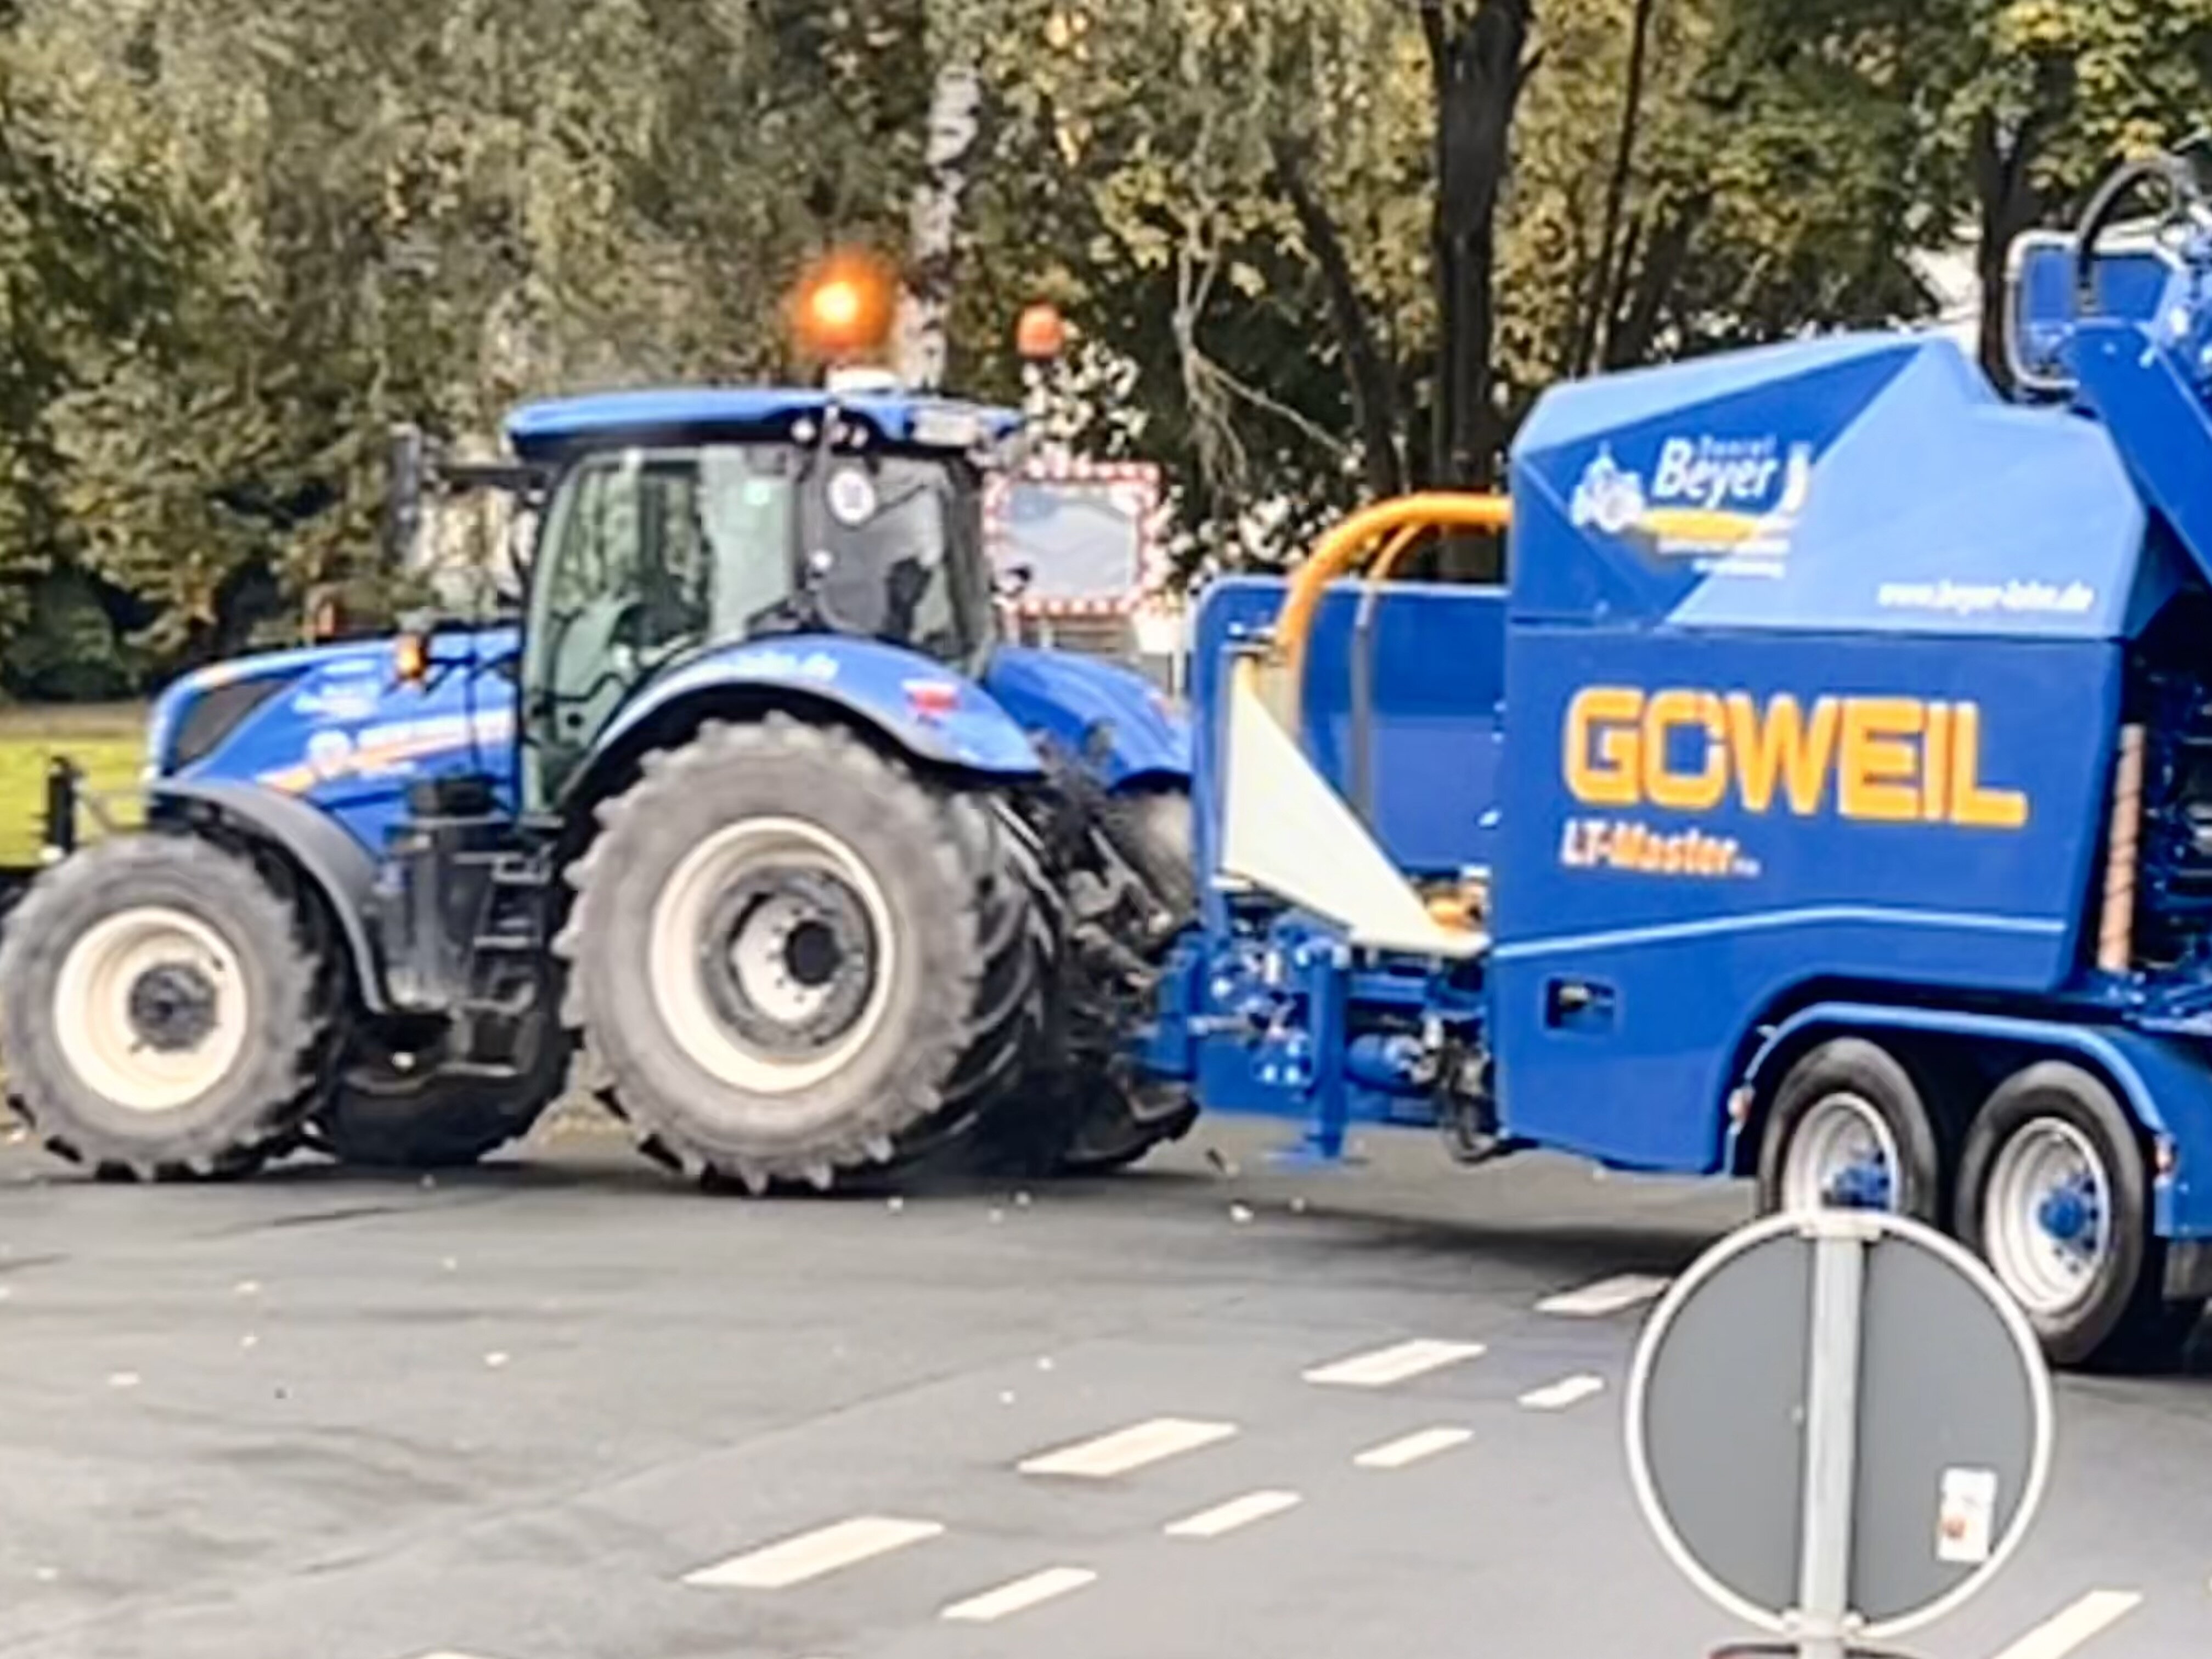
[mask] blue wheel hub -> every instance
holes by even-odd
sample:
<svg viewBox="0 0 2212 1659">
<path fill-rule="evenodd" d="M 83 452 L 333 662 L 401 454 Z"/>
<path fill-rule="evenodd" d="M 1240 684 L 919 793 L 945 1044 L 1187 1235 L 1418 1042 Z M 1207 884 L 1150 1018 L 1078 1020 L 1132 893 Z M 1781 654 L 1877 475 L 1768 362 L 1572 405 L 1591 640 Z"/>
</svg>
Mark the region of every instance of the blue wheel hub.
<svg viewBox="0 0 2212 1659">
<path fill-rule="evenodd" d="M 1827 1201 L 1834 1208 L 1887 1211 L 1893 1206 L 1894 1182 L 1887 1164 L 1877 1157 L 1857 1161 L 1837 1171 L 1828 1185 Z"/>
<path fill-rule="evenodd" d="M 2093 1249 L 2101 1219 L 2095 1194 L 2090 1184 L 2078 1176 L 2051 1189 L 2042 1198 L 2037 1207 L 2037 1223 L 2053 1241 L 2073 1249 L 2085 1251 Z"/>
</svg>

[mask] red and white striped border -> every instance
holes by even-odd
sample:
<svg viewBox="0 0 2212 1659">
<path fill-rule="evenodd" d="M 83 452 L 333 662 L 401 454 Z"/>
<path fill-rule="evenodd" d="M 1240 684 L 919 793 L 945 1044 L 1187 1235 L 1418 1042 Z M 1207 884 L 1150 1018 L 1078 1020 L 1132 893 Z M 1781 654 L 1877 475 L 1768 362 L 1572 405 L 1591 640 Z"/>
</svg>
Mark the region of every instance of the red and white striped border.
<svg viewBox="0 0 2212 1659">
<path fill-rule="evenodd" d="M 1171 574 L 1165 556 L 1165 512 L 1162 469 L 1152 463 L 1096 461 L 1076 457 L 1043 456 L 1034 459 L 1017 473 L 995 475 L 987 482 L 984 505 L 987 546 L 995 548 L 1002 538 L 1008 497 L 1013 486 L 1022 483 L 1067 483 L 1110 489 L 1138 489 L 1143 498 L 1139 514 L 1139 574 L 1135 590 L 1073 599 L 1018 599 L 1012 607 L 1022 616 L 1039 617 L 1129 615 L 1155 602 Z"/>
</svg>

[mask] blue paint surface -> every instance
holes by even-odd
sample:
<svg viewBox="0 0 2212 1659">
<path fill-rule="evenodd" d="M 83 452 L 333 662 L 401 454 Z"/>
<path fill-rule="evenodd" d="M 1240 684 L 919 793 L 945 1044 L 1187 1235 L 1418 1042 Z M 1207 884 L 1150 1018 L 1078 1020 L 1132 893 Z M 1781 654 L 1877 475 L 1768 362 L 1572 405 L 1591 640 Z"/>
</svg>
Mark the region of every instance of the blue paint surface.
<svg viewBox="0 0 2212 1659">
<path fill-rule="evenodd" d="M 1031 777 L 1039 772 L 1038 758 L 1023 730 L 988 692 L 952 669 L 932 659 L 885 642 L 830 635 L 791 636 L 714 647 L 653 681 L 617 715 L 597 745 L 602 752 L 617 747 L 632 730 L 676 703 L 732 689 L 780 686 L 842 706 L 927 760 L 1007 777 Z"/>
<path fill-rule="evenodd" d="M 524 459 L 538 459 L 581 447 L 604 449 L 625 443 L 714 437 L 727 441 L 787 439 L 795 421 L 819 420 L 833 404 L 842 415 L 868 424 L 881 441 L 896 445 L 963 449 L 1005 438 L 1020 424 L 1014 411 L 909 393 L 870 393 L 835 397 L 820 387 L 706 387 L 617 391 L 529 403 L 510 412 L 505 426 L 509 443 Z M 973 426 L 978 437 L 949 441 L 942 434 L 961 425 Z"/>
<path fill-rule="evenodd" d="M 436 635 L 430 673 L 420 686 L 398 679 L 390 641 L 354 642 L 245 658 L 186 676 L 163 693 L 152 714 L 149 755 L 158 771 L 185 778 L 252 782 L 302 799 L 332 816 L 370 852 L 381 854 L 387 833 L 404 819 L 409 786 L 429 777 L 476 775 L 489 779 L 501 805 L 512 811 L 515 800 L 514 684 L 509 676 L 519 642 L 516 630 L 508 628 Z M 248 714 L 211 752 L 185 766 L 174 764 L 177 730 L 195 702 L 224 685 L 264 677 L 283 679 L 284 686 Z"/>
<path fill-rule="evenodd" d="M 1080 761 L 1110 790 L 1137 784 L 1187 786 L 1192 769 L 1192 734 L 1187 713 L 1171 707 L 1143 675 L 1117 665 L 1072 653 L 1009 646 L 995 650 L 982 676 L 981 690 L 1024 729 Z"/>
</svg>

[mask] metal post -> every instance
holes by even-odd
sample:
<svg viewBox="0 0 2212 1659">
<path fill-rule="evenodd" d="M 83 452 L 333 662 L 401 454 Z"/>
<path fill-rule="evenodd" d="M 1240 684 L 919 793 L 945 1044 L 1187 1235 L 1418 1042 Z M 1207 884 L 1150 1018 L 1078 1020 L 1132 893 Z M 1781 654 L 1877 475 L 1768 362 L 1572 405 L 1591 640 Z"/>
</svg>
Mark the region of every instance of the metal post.
<svg viewBox="0 0 2212 1659">
<path fill-rule="evenodd" d="M 1304 946 L 1310 1023 L 1311 1109 L 1307 1140 L 1308 1151 L 1321 1161 L 1334 1162 L 1342 1158 L 1349 1124 L 1349 1081 L 1344 1066 L 1350 1041 L 1346 1024 L 1350 957 L 1347 947 L 1314 941 Z"/>
<path fill-rule="evenodd" d="M 73 763 L 65 757 L 56 757 L 49 764 L 46 779 L 42 855 L 46 862 L 57 862 L 75 852 L 76 844 L 76 811 L 79 775 Z"/>
<path fill-rule="evenodd" d="M 1814 1240 L 1813 1297 L 1807 1390 L 1806 1474 L 1799 1574 L 1798 1644 L 1799 1659 L 1846 1659 L 1856 1449 L 1856 1419 L 1866 1232 L 1847 1212 L 1822 1211 L 1808 1217 L 1808 1230 Z"/>
</svg>

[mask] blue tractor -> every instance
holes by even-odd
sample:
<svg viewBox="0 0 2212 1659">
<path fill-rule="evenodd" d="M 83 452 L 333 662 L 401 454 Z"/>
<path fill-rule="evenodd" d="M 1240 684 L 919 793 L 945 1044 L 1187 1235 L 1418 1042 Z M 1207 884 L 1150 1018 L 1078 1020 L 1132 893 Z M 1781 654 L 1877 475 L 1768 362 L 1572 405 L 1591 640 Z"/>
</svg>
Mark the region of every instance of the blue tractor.
<svg viewBox="0 0 2212 1659">
<path fill-rule="evenodd" d="M 101 1171 L 141 1178 L 242 1173 L 306 1143 L 363 1164 L 418 1167 L 467 1164 L 526 1131 L 569 1082 L 596 1091 L 658 1160 L 707 1182 L 816 1186 L 958 1152 L 1030 1170 L 1117 1167 L 1189 1125 L 1186 1091 L 1141 1079 L 1121 1048 L 1192 905 L 1187 726 L 1143 678 L 1107 662 L 1004 644 L 980 505 L 984 479 L 1018 439 L 1015 416 L 848 373 L 818 388 L 632 391 L 531 404 L 507 422 L 511 465 L 447 469 L 417 438 L 398 447 L 394 522 L 407 526 L 423 489 L 495 484 L 523 492 L 538 527 L 516 617 L 257 655 L 190 673 L 161 696 L 151 718 L 145 830 L 88 840 L 49 867 L 12 914 L 0 952 L 0 1004 L 10 1096 L 55 1152 Z"/>
</svg>

